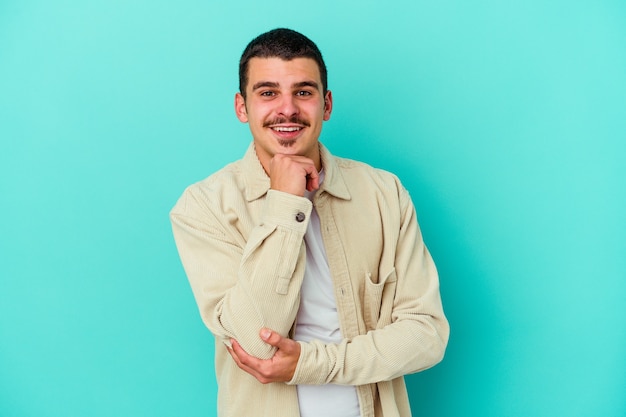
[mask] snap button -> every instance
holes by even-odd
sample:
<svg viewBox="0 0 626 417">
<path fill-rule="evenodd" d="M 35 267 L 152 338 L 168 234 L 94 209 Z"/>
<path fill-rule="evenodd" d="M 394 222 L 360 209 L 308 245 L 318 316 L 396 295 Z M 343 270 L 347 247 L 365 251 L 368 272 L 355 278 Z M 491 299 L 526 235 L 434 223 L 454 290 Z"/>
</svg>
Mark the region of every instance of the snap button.
<svg viewBox="0 0 626 417">
<path fill-rule="evenodd" d="M 304 213 L 302 212 L 298 212 L 295 217 L 296 221 L 298 222 L 302 222 L 304 221 L 306 217 Z"/>
</svg>

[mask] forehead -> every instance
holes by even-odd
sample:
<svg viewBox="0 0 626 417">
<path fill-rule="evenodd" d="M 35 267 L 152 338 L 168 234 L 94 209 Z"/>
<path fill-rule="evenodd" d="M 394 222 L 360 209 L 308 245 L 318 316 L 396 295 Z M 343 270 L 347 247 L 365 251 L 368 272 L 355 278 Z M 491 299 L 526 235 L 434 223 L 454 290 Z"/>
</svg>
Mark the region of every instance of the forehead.
<svg viewBox="0 0 626 417">
<path fill-rule="evenodd" d="M 312 58 L 295 58 L 291 60 L 284 60 L 277 57 L 265 58 L 253 57 L 248 64 L 248 88 L 259 82 L 269 82 L 276 83 L 282 86 L 287 86 L 304 81 L 313 81 L 321 85 L 321 77 L 318 65 Z"/>
</svg>

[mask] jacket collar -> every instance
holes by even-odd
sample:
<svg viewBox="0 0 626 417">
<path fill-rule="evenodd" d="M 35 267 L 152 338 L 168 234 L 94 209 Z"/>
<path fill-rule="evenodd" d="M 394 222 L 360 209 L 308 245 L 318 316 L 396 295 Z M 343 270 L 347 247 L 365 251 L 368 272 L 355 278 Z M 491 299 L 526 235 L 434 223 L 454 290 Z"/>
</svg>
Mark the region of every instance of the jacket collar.
<svg viewBox="0 0 626 417">
<path fill-rule="evenodd" d="M 261 164 L 256 154 L 254 142 L 251 142 L 242 160 L 243 168 L 246 184 L 245 197 L 248 202 L 255 200 L 265 195 L 270 187 L 270 181 Z M 338 166 L 336 158 L 331 154 L 325 146 L 319 143 L 322 166 L 325 172 L 325 178 L 320 190 L 328 193 L 340 199 L 350 200 L 351 196 L 343 178 L 341 171 Z"/>
</svg>

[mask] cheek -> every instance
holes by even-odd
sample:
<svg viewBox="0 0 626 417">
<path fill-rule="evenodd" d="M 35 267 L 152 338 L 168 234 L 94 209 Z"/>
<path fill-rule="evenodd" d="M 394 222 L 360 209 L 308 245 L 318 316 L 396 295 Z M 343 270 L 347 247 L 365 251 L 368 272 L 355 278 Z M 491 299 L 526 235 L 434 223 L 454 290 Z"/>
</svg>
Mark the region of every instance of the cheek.
<svg viewBox="0 0 626 417">
<path fill-rule="evenodd" d="M 266 120 L 271 116 L 272 112 L 270 107 L 266 105 L 267 106 L 256 106 L 253 110 L 249 111 L 248 116 L 251 120 L 255 120 L 256 122 L 261 123 Z"/>
<path fill-rule="evenodd" d="M 323 119 L 325 116 L 325 108 L 323 105 L 321 106 L 317 103 L 310 103 L 312 104 L 303 108 L 304 113 L 311 119 Z"/>
</svg>

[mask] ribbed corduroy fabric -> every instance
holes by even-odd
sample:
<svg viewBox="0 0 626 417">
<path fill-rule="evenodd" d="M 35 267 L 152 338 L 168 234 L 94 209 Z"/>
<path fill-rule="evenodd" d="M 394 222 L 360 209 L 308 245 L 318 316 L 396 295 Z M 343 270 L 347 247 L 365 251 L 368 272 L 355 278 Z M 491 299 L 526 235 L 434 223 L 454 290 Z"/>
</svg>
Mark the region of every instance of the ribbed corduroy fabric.
<svg viewBox="0 0 626 417">
<path fill-rule="evenodd" d="M 301 354 L 293 381 L 263 385 L 237 367 L 223 345 L 234 337 L 248 353 L 261 358 L 270 358 L 275 351 L 259 338 L 259 329 L 266 327 L 289 336 L 297 313 L 305 263 L 304 237 L 312 207 L 308 199 L 269 189 L 269 181 L 251 144 L 244 158 L 227 166 L 206 179 L 187 188 L 171 212 L 174 235 L 180 256 L 204 321 L 216 338 L 216 372 L 218 383 L 218 416 L 223 417 L 259 416 L 290 417 L 299 415 L 295 384 L 345 384 L 357 386 L 362 417 L 411 416 L 403 375 L 431 367 L 443 357 L 449 334 L 449 327 L 442 308 L 436 268 L 423 242 L 410 196 L 395 176 L 362 163 L 332 156 L 320 143 L 322 162 L 326 176 L 313 201 L 321 223 L 321 229 L 333 282 L 343 340 L 340 344 L 301 343 Z"/>
</svg>

